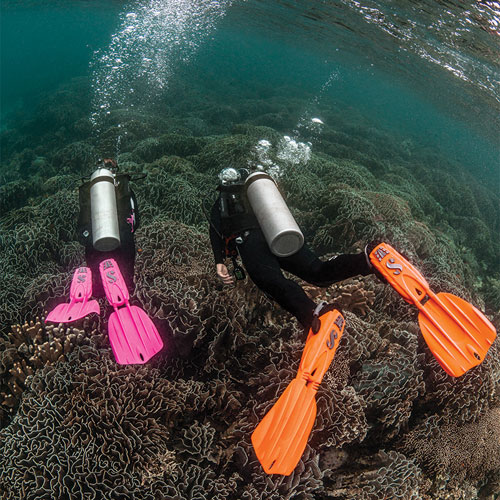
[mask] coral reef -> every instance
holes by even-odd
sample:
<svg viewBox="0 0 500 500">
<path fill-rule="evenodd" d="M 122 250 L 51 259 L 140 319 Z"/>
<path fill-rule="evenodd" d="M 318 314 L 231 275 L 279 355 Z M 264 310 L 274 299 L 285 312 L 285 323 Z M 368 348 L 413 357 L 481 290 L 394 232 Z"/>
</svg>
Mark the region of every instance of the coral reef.
<svg viewBox="0 0 500 500">
<path fill-rule="evenodd" d="M 366 284 L 366 280 L 359 278 L 351 278 L 339 283 L 334 284 L 325 290 L 303 283 L 303 287 L 311 298 L 317 301 L 323 300 L 333 305 L 339 310 L 343 312 L 348 311 L 360 314 L 361 316 L 365 316 L 369 311 L 375 299 L 375 295 L 374 291 L 367 288 Z"/>
<path fill-rule="evenodd" d="M 410 452 L 420 464 L 435 475 L 448 475 L 449 479 L 458 484 L 466 479 L 470 481 L 483 481 L 489 473 L 500 471 L 500 407 L 494 407 L 486 411 L 473 423 L 463 424 L 459 421 L 437 427 L 435 422 L 427 421 L 404 437 L 402 448 L 406 453 Z M 429 425 L 436 430 L 430 434 L 426 429 Z"/>
<path fill-rule="evenodd" d="M 379 352 L 377 358 L 364 363 L 361 369 L 356 375 L 352 382 L 354 388 L 366 403 L 366 417 L 371 424 L 370 439 L 383 440 L 390 440 L 399 434 L 402 429 L 406 429 L 413 410 L 413 401 L 424 394 L 425 389 L 422 370 L 419 366 L 417 356 L 415 352 L 416 342 L 409 349 L 394 343 L 388 345 L 386 350 Z"/>
<path fill-rule="evenodd" d="M 358 460 L 356 469 L 352 472 L 346 466 L 345 472 L 340 469 L 335 472 L 327 472 L 328 479 L 333 480 L 334 484 L 325 488 L 329 498 L 342 499 L 378 500 L 384 498 L 411 500 L 419 500 L 427 490 L 429 486 L 422 473 L 414 461 L 393 450 L 388 452 L 381 450 L 376 455 Z"/>
<path fill-rule="evenodd" d="M 14 500 L 69 498 L 263 500 L 302 499 L 480 499 L 497 492 L 500 482 L 499 462 L 500 350 L 496 341 L 484 363 L 456 380 L 448 376 L 431 355 L 419 331 L 416 310 L 373 276 L 358 277 L 323 288 L 301 283 L 314 301 L 325 300 L 344 312 L 346 329 L 333 362 L 316 395 L 318 414 L 303 458 L 289 477 L 265 476 L 249 441 L 252 431 L 295 376 L 304 344 L 304 333 L 293 318 L 270 302 L 248 279 L 231 288 L 223 287 L 215 275 L 204 212 L 213 199 L 217 173 L 225 166 L 272 168 L 309 245 L 325 259 L 341 252 L 360 252 L 368 240 L 384 238 L 398 248 L 425 274 L 433 290 L 453 292 L 485 310 L 500 327 L 498 258 L 500 213 L 498 197 L 459 166 L 407 139 L 401 140 L 370 125 L 361 114 L 324 103 L 322 133 L 308 128 L 299 119 L 309 101 L 288 88 L 269 88 L 261 84 L 228 91 L 222 100 L 201 77 L 199 83 L 173 80 L 158 108 L 113 109 L 96 128 L 89 119 L 89 97 L 85 79 L 73 81 L 42 100 L 31 118 L 24 115 L 2 132 L 0 179 L 0 387 L 0 496 Z M 137 174 L 132 182 L 141 211 L 141 226 L 136 235 L 135 293 L 132 298 L 156 322 L 166 349 L 144 366 L 120 366 L 114 362 L 106 332 L 108 310 L 101 300 L 103 315 L 68 327 L 46 325 L 39 319 L 58 303 L 67 300 L 72 270 L 86 258 L 76 236 L 78 209 L 77 187 L 81 177 L 89 174 L 98 157 L 116 154 L 122 171 Z"/>
<path fill-rule="evenodd" d="M 0 475 L 0 481 L 11 498 L 32 499 L 84 495 L 88 498 L 158 498 L 155 492 L 161 491 L 165 498 L 178 496 L 185 499 L 192 490 L 214 492 L 212 498 L 226 498 L 229 493 L 235 491 L 235 480 L 215 479 L 214 473 L 205 474 L 197 462 L 181 469 L 175 459 L 176 453 L 174 440 L 169 438 L 174 434 L 175 421 L 190 418 L 190 410 L 196 414 L 212 405 L 213 395 L 209 385 L 192 381 L 180 381 L 173 382 L 160 378 L 154 368 L 147 366 L 141 368 L 117 366 L 107 354 L 102 356 L 92 347 L 77 351 L 69 357 L 67 362 L 43 368 L 31 378 L 19 409 L 20 418 L 12 425 L 2 431 L 3 453 L 4 460 Z M 22 464 L 17 461 L 20 452 L 25 456 Z M 43 460 L 43 470 L 35 466 Z M 197 432 L 191 427 L 185 433 Z M 164 479 L 159 486 L 158 478 Z"/>
<path fill-rule="evenodd" d="M 72 326 L 65 328 L 52 325 L 45 325 L 42 320 L 38 319 L 22 325 L 14 325 L 7 341 L 0 338 L 0 424 L 5 423 L 8 414 L 12 414 L 16 410 L 26 385 L 26 379 L 34 374 L 36 370 L 48 365 L 53 365 L 60 361 L 64 361 L 69 353 L 73 351 L 76 346 L 88 344 L 87 334 L 84 329 L 79 329 Z"/>
</svg>

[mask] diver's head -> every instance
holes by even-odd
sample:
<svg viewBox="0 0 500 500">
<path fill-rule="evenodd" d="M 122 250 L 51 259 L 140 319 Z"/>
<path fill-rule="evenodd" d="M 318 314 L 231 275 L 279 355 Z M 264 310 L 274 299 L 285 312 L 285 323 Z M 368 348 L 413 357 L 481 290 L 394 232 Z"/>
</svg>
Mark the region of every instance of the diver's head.
<svg viewBox="0 0 500 500">
<path fill-rule="evenodd" d="M 101 158 L 97 161 L 96 165 L 96 169 L 106 169 L 114 173 L 119 170 L 118 169 L 117 161 L 111 158 Z"/>
<path fill-rule="evenodd" d="M 227 167 L 222 170 L 219 174 L 219 184 L 222 186 L 231 186 L 243 184 L 250 172 L 245 168 L 237 169 L 233 167 Z"/>
<path fill-rule="evenodd" d="M 226 186 L 232 185 L 237 183 L 240 179 L 239 172 L 235 168 L 231 167 L 227 167 L 222 170 L 219 174 L 219 181 L 221 185 Z"/>
</svg>

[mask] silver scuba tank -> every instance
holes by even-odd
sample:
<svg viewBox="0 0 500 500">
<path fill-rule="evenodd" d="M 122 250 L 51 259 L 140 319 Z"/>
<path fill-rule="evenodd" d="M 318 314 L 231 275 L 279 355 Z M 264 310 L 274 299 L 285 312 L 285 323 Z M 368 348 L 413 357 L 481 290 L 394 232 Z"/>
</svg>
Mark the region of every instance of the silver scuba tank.
<svg viewBox="0 0 500 500">
<path fill-rule="evenodd" d="M 119 247 L 121 243 L 120 238 L 115 187 L 115 176 L 110 170 L 103 168 L 98 168 L 92 175 L 90 179 L 90 195 L 91 217 L 93 244 L 94 248 L 99 251 L 110 251 Z"/>
<path fill-rule="evenodd" d="M 254 212 L 272 253 L 280 257 L 284 257 L 295 254 L 302 246 L 304 242 L 304 237 L 294 218 L 290 212 L 273 179 L 267 174 L 263 172 L 255 172 L 248 176 L 245 183 L 247 198 Z"/>
</svg>

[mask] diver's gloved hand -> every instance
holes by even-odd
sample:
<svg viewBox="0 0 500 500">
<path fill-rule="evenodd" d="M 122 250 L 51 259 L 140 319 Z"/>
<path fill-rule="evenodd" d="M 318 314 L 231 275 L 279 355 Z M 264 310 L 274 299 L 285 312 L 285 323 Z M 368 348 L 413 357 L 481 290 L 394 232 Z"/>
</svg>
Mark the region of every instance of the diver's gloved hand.
<svg viewBox="0 0 500 500">
<path fill-rule="evenodd" d="M 216 268 L 218 277 L 222 280 L 224 284 L 231 285 L 229 284 L 234 284 L 234 279 L 230 274 L 227 268 L 224 264 L 220 263 L 216 265 Z"/>
</svg>

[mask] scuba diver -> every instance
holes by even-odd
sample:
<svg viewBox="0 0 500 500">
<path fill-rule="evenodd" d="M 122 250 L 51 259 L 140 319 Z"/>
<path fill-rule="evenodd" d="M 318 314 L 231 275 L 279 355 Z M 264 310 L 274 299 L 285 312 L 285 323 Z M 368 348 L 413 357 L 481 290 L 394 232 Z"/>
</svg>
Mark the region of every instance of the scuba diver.
<svg viewBox="0 0 500 500">
<path fill-rule="evenodd" d="M 248 274 L 256 286 L 294 316 L 306 330 L 319 328 L 318 318 L 333 307 L 323 302 L 318 305 L 310 299 L 299 284 L 283 275 L 284 270 L 315 286 L 324 287 L 356 275 L 367 275 L 373 272 L 365 252 L 340 255 L 323 262 L 305 245 L 303 236 L 285 203 L 273 179 L 262 170 L 249 174 L 248 170 L 229 167 L 222 170 L 219 176 L 218 197 L 212 207 L 210 215 L 210 239 L 215 261 L 217 274 L 224 284 L 233 284 L 235 279 L 244 279 L 244 271 L 235 263 L 238 253 Z M 230 273 L 224 262 L 228 257 L 233 260 L 234 278 Z"/>
<path fill-rule="evenodd" d="M 135 246 L 134 235 L 139 225 L 139 217 L 136 198 L 129 185 L 132 175 L 128 173 L 120 173 L 114 160 L 106 159 L 99 162 L 95 171 L 79 188 L 80 212 L 78 222 L 78 238 L 84 247 L 87 266 L 81 265 L 74 272 L 70 290 L 70 303 L 59 304 L 47 314 L 45 321 L 57 323 L 67 323 L 79 320 L 92 313 L 100 314 L 100 306 L 96 299 L 89 300 L 91 296 L 100 297 L 106 296 L 107 301 L 114 308 L 107 320 L 109 341 L 118 364 L 143 364 L 163 348 L 163 342 L 153 322 L 141 307 L 129 304 L 130 294 L 129 290 L 134 290 L 134 280 Z"/>
<path fill-rule="evenodd" d="M 273 179 L 266 172 L 258 171 L 250 174 L 244 169 L 225 168 L 219 175 L 218 197 L 212 207 L 210 218 L 210 238 L 218 275 L 225 284 L 233 284 L 235 279 L 244 279 L 243 270 L 235 263 L 238 253 L 247 272 L 256 285 L 283 308 L 293 314 L 308 332 L 296 375 L 262 418 L 252 433 L 251 439 L 255 454 L 265 473 L 289 476 L 298 464 L 305 450 L 317 413 L 316 395 L 323 378 L 333 360 L 345 329 L 346 322 L 341 312 L 325 302 L 315 304 L 299 284 L 282 275 L 286 271 L 316 286 L 326 287 L 335 282 L 357 275 L 375 274 L 382 282 L 390 285 L 407 303 L 415 305 L 419 311 L 418 322 L 428 347 L 444 370 L 452 377 L 458 377 L 483 361 L 496 336 L 496 329 L 481 312 L 462 299 L 449 293 L 434 293 L 418 270 L 390 245 L 384 242 L 371 241 L 361 253 L 340 255 L 323 262 L 305 245 L 303 236 L 285 203 Z M 223 262 L 231 257 L 234 267 L 234 279 Z"/>
<path fill-rule="evenodd" d="M 116 162 L 112 159 L 102 159 L 88 181 L 83 183 L 79 188 L 79 200 L 80 210 L 78 222 L 78 237 L 80 242 L 85 248 L 85 256 L 87 264 L 93 272 L 93 295 L 97 297 L 104 297 L 104 291 L 97 271 L 105 253 L 117 261 L 129 290 L 134 291 L 133 277 L 136 252 L 134 235 L 139 226 L 139 212 L 136 197 L 129 184 L 132 176 L 128 173 L 120 173 Z M 95 210 L 90 210 L 93 205 Z"/>
</svg>

